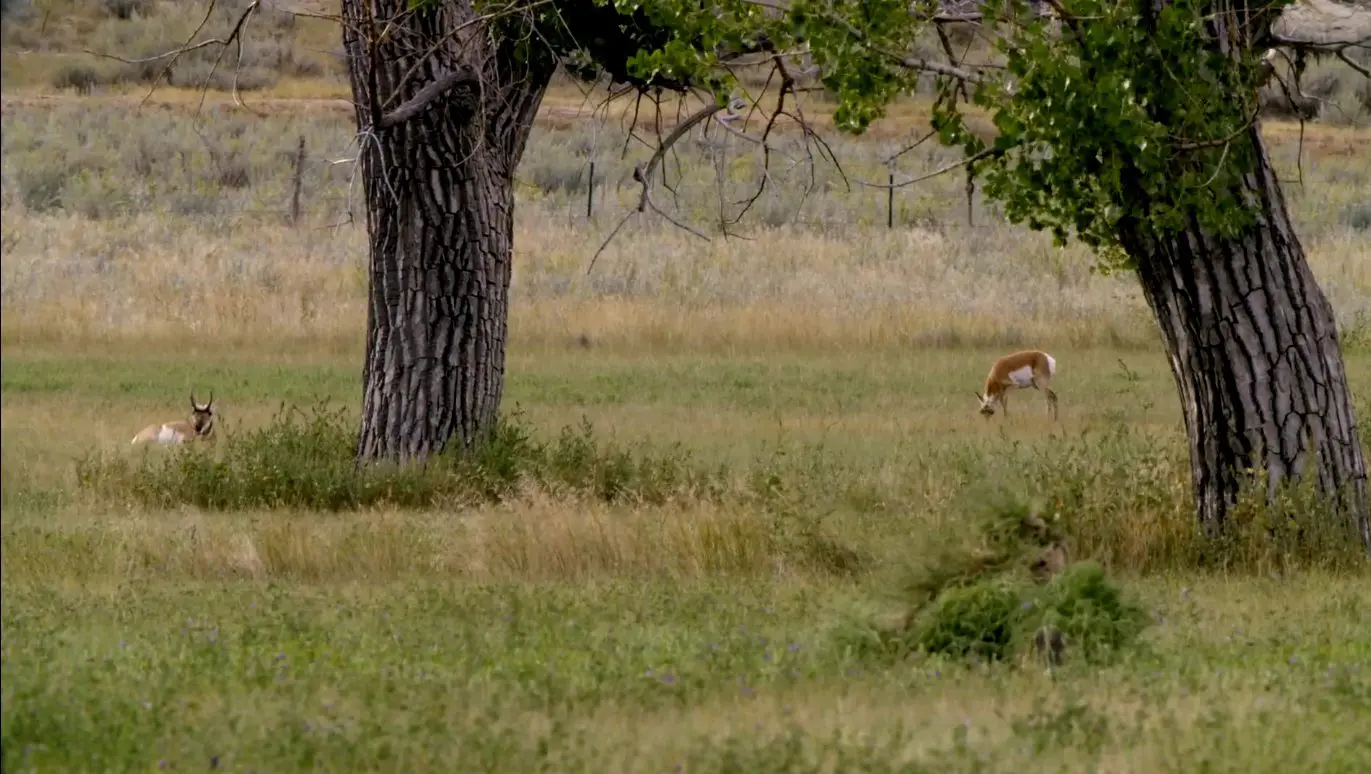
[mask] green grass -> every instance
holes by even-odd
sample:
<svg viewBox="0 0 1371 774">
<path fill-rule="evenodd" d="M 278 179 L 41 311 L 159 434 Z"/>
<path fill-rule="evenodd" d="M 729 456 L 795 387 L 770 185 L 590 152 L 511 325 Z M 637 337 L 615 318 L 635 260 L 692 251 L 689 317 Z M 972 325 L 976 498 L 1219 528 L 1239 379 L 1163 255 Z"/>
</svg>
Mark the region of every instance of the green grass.
<svg viewBox="0 0 1371 774">
<path fill-rule="evenodd" d="M 970 396 L 992 353 L 948 351 L 789 357 L 514 354 L 507 397 L 540 442 L 555 444 L 561 427 L 589 419 L 597 443 L 651 456 L 680 445 L 696 468 L 718 478 L 716 497 L 685 490 L 666 503 L 609 499 L 545 478 L 497 499 L 405 508 L 383 502 L 359 509 L 158 507 L 75 485 L 75 461 L 91 453 L 144 465 L 126 442 L 143 423 L 177 416 L 187 391 L 215 389 L 234 438 L 267 425 L 281 405 L 329 399 L 351 417 L 360 391 L 355 367 L 339 359 L 293 365 L 270 358 L 69 357 L 51 350 L 7 350 L 0 372 L 3 413 L 3 741 L 7 771 L 151 769 L 490 771 L 1017 771 L 1357 771 L 1371 764 L 1371 587 L 1363 574 L 1320 570 L 1301 558 L 1256 552 L 1232 571 L 1196 569 L 1188 537 L 1188 484 L 1171 378 L 1159 353 L 1057 350 L 1064 422 L 1053 428 L 1036 396 L 1021 394 L 1008 420 L 982 421 Z M 1073 658 L 1056 668 L 866 648 L 907 605 L 909 575 L 969 532 L 989 486 L 1058 512 L 1076 557 L 1099 557 L 1146 613 L 1141 642 L 1103 663 Z M 1347 363 L 1355 391 L 1371 382 L 1371 356 L 1353 353 Z"/>
<path fill-rule="evenodd" d="M 194 126 L 195 92 L 168 86 L 134 117 L 144 87 L 109 82 L 51 97 L 51 83 L 128 76 L 69 53 L 81 47 L 156 47 L 196 20 L 168 2 L 148 21 L 111 20 L 90 4 L 50 0 L 5 21 L 3 360 L 0 364 L 0 587 L 3 769 L 10 771 L 153 770 L 859 772 L 902 771 L 1350 772 L 1371 769 L 1371 584 L 1294 491 L 1274 513 L 1243 503 L 1228 544 L 1198 540 L 1175 386 L 1135 279 L 1090 273 L 1090 253 L 1011 226 L 984 200 L 969 225 L 959 176 L 933 177 L 895 196 L 895 228 L 885 229 L 885 192 L 844 184 L 831 166 L 788 169 L 778 164 L 740 239 L 700 240 L 655 218 L 635 218 L 588 272 L 589 258 L 638 196 L 625 179 L 646 156 L 614 116 L 591 123 L 578 91 L 554 88 L 518 171 L 506 410 L 526 441 L 417 472 L 354 472 L 349 454 L 361 389 L 367 244 L 354 209 L 351 115 L 306 97 L 337 96 L 335 27 L 297 21 L 294 50 L 264 38 L 246 54 L 257 69 L 275 68 L 246 99 L 269 116 L 253 119 L 214 94 Z M 1326 125 L 1264 124 L 1288 205 L 1339 324 L 1366 448 L 1371 445 L 1371 259 L 1361 210 L 1370 170 L 1366 130 Z M 682 142 L 677 216 L 709 232 L 720 202 L 749 195 L 762 173 L 746 146 Z M 994 357 L 1016 347 L 1046 347 L 1058 359 L 1062 422 L 1050 423 L 1040 395 L 1019 392 L 1007 418 L 981 419 L 973 396 Z M 848 176 L 879 181 L 908 128 L 926 122 L 927 103 L 915 99 L 867 137 L 828 137 Z M 128 446 L 143 425 L 181 417 L 213 388 L 221 415 L 221 443 L 195 454 Z M 1041 543 L 1005 536 L 1028 513 L 1040 516 L 1076 564 L 1040 585 L 1027 570 Z M 1067 633 L 1066 661 L 1047 670 L 1028 640 L 1041 625 Z M 306 140 L 302 222 L 287 223 L 297 141 Z M 949 163 L 950 149 L 906 154 L 898 174 L 916 178 Z M 603 178 L 588 220 L 583 189 L 590 161 Z M 282 408 L 300 407 L 304 421 L 277 423 Z M 797 159 L 805 152 L 793 135 L 778 141 Z M 1326 103 L 1351 104 L 1346 83 Z M 713 177 L 726 149 L 728 180 Z"/>
<path fill-rule="evenodd" d="M 1053 674 L 929 659 L 876 668 L 838 647 L 832 631 L 863 595 L 844 584 L 606 583 L 589 588 L 522 584 L 481 586 L 441 581 L 313 587 L 266 584 L 172 584 L 6 590 L 4 686 L 5 767 L 10 770 L 203 769 L 214 759 L 226 770 L 604 771 L 769 771 L 1077 770 L 1088 771 L 1358 771 L 1367 766 L 1371 697 L 1367 588 L 1320 576 L 1292 580 L 1142 584 L 1158 616 L 1146 653 L 1106 668 L 1066 668 Z"/>
</svg>

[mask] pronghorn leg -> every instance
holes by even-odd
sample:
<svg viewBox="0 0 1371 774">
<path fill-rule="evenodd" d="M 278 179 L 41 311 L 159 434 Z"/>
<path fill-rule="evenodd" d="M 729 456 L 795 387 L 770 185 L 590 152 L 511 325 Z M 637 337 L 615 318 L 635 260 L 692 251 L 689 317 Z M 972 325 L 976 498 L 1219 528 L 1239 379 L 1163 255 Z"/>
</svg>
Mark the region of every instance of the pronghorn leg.
<svg viewBox="0 0 1371 774">
<path fill-rule="evenodd" d="M 1050 386 L 1050 380 L 1045 377 L 1036 377 L 1033 381 L 1033 387 L 1043 392 L 1046 398 L 1048 408 L 1054 421 L 1058 418 L 1057 396 Z"/>
</svg>

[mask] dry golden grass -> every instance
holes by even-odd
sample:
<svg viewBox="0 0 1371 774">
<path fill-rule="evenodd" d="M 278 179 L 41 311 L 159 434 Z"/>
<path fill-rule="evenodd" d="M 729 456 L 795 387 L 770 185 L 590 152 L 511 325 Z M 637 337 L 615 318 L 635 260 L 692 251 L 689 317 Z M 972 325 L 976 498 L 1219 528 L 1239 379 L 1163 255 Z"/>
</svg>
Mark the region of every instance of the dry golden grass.
<svg viewBox="0 0 1371 774">
<path fill-rule="evenodd" d="M 723 578 L 771 578 L 808 575 L 809 568 L 779 566 L 780 557 L 767 549 L 768 517 L 763 513 L 696 502 L 666 507 L 613 507 L 533 490 L 506 503 L 455 512 L 443 509 L 419 512 L 379 510 L 354 514 L 283 519 L 271 511 L 225 514 L 189 509 L 169 512 L 102 508 L 85 503 L 48 514 L 42 538 L 35 532 L 10 533 L 5 577 L 29 583 L 131 583 L 247 579 L 306 584 L 440 578 L 477 584 L 523 582 L 584 584 L 618 579 L 665 580 L 687 583 Z"/>
<path fill-rule="evenodd" d="M 1150 317 L 1131 278 L 1092 275 L 1089 255 L 1079 247 L 1053 248 L 1046 237 L 1003 224 L 982 201 L 976 226 L 967 227 L 956 180 L 937 179 L 899 194 L 898 229 L 884 229 L 884 195 L 872 188 L 844 189 L 834 171 L 820 168 L 820 187 L 801 204 L 802 169 L 758 203 L 744 238 L 701 240 L 647 215 L 627 226 L 587 273 L 594 252 L 637 195 L 621 178 L 637 157 L 618 160 L 618 134 L 591 124 L 574 131 L 540 130 L 520 173 L 511 329 L 516 349 L 542 350 L 584 346 L 620 351 L 764 351 L 1021 345 L 1140 347 L 1156 342 Z M 202 143 L 176 113 L 150 113 L 164 129 L 166 149 L 108 134 L 122 113 L 114 106 L 92 104 L 6 113 L 3 342 L 8 347 L 81 346 L 139 339 L 161 347 L 198 346 L 211 339 L 224 350 L 250 349 L 265 337 L 281 347 L 337 353 L 356 352 L 364 319 L 366 241 L 361 222 L 338 226 L 349 200 L 350 168 L 322 163 L 348 152 L 346 120 L 319 115 L 209 124 L 228 159 L 251 173 L 249 188 L 229 191 L 204 180 L 224 173 L 206 161 Z M 1305 183 L 1287 190 L 1313 266 L 1347 332 L 1371 319 L 1371 241 L 1348 220 L 1371 177 L 1366 154 L 1347 154 L 1349 148 L 1366 147 L 1371 132 L 1323 128 L 1306 134 L 1300 165 Z M 281 223 L 289 194 L 289 159 L 296 129 L 312 136 L 305 223 L 294 229 Z M 682 215 L 707 227 L 713 193 L 707 162 L 699 161 L 685 182 Z M 104 145 L 87 144 L 62 153 L 81 173 L 54 168 L 52 122 L 89 126 Z M 880 142 L 839 143 L 849 176 L 874 178 Z M 31 209 L 31 188 L 56 185 L 63 199 L 101 215 L 99 219 Z M 588 152 L 600 157 L 597 214 L 585 219 L 583 174 Z M 1287 126 L 1268 131 L 1287 176 L 1296 174 L 1296 142 Z M 735 148 L 733 196 L 745 194 L 750 158 Z M 913 158 L 902 173 L 912 176 L 944 163 L 943 151 Z M 143 176 L 137 199 L 119 205 L 129 188 Z M 712 151 L 703 146 L 684 152 L 703 159 Z"/>
</svg>

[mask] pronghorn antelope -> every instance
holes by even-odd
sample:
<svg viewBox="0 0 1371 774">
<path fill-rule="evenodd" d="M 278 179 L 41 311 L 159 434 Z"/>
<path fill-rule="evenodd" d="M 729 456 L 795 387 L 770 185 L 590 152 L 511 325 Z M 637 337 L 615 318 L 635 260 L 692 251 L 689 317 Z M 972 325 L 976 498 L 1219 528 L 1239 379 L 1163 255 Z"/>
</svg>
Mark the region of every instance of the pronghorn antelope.
<svg viewBox="0 0 1371 774">
<path fill-rule="evenodd" d="M 178 444 L 193 440 L 211 438 L 214 431 L 215 416 L 213 409 L 213 393 L 211 390 L 209 401 L 202 406 L 196 402 L 192 392 L 190 396 L 192 412 L 189 420 L 177 420 L 160 424 L 151 424 L 139 432 L 132 440 L 132 444 L 155 442 L 163 445 Z"/>
<path fill-rule="evenodd" d="M 976 394 L 980 405 L 980 413 L 988 418 L 993 415 L 997 403 L 1007 416 L 1007 397 L 1011 389 L 1035 388 L 1044 392 L 1053 420 L 1057 419 L 1057 396 L 1050 386 L 1050 381 L 1055 372 L 1056 360 L 1043 351 L 1030 350 L 1016 352 L 1002 357 L 994 362 L 985 382 L 982 393 Z"/>
</svg>

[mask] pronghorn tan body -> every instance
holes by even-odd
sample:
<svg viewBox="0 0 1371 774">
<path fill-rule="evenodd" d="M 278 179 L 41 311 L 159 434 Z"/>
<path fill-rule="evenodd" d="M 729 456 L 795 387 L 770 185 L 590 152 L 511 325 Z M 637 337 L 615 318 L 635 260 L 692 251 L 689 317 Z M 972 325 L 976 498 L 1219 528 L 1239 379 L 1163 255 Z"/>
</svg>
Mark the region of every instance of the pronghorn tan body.
<svg viewBox="0 0 1371 774">
<path fill-rule="evenodd" d="M 211 391 L 209 401 L 202 406 L 196 402 L 192 393 L 190 397 L 192 412 L 189 420 L 177 420 L 165 423 L 148 425 L 133 438 L 131 443 L 135 445 L 142 443 L 154 442 L 163 445 L 179 444 L 194 440 L 211 438 L 214 431 L 215 417 L 213 409 L 213 392 Z"/>
<path fill-rule="evenodd" d="M 997 405 L 1007 414 L 1007 398 L 1010 391 L 1016 389 L 1036 388 L 1044 393 L 1053 419 L 1057 419 L 1057 396 L 1050 386 L 1051 380 L 1055 373 L 1056 362 L 1054 358 L 1045 352 L 1034 350 L 1027 350 L 1009 354 L 995 361 L 985 382 L 982 392 L 977 395 L 980 405 L 980 413 L 988 418 L 994 414 Z"/>
</svg>

